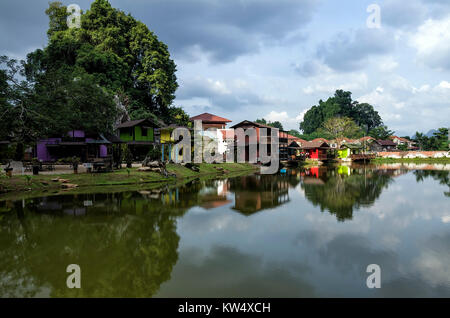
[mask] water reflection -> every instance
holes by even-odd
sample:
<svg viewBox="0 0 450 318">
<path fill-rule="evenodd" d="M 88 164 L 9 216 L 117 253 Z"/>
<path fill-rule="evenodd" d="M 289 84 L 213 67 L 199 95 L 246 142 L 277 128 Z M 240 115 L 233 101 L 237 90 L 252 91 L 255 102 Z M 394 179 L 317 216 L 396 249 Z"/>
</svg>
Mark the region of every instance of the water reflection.
<svg viewBox="0 0 450 318">
<path fill-rule="evenodd" d="M 290 177 L 283 176 L 259 175 L 254 176 L 240 177 L 229 180 L 230 190 L 236 194 L 234 199 L 235 205 L 233 209 L 245 215 L 250 215 L 254 213 L 262 211 L 266 209 L 271 209 L 289 202 L 289 187 L 295 187 L 299 182 L 297 179 Z"/>
<path fill-rule="evenodd" d="M 321 211 L 328 211 L 336 216 L 339 221 L 342 221 L 353 218 L 353 210 L 371 206 L 380 195 L 383 189 L 388 187 L 394 174 L 399 175 L 397 171 L 391 170 L 387 171 L 365 168 L 353 168 L 342 166 L 334 169 L 323 167 L 318 167 L 307 170 L 302 176 L 303 180 L 300 187 L 304 190 L 306 198 L 315 206 L 319 206 Z"/>
<path fill-rule="evenodd" d="M 450 258 L 448 225 L 450 216 L 446 187 L 450 186 L 449 171 L 400 169 L 387 166 L 322 166 L 305 169 L 294 169 L 281 176 L 253 175 L 205 181 L 195 180 L 180 186 L 154 190 L 108 194 L 67 195 L 17 201 L 0 201 L 0 296 L 51 297 L 130 297 L 179 296 L 257 297 L 348 296 L 411 296 L 450 295 Z M 364 287 L 366 265 L 372 263 L 381 264 L 386 282 L 382 290 L 371 292 Z M 82 289 L 66 288 L 66 267 L 70 264 L 79 264 L 82 270 Z"/>
</svg>

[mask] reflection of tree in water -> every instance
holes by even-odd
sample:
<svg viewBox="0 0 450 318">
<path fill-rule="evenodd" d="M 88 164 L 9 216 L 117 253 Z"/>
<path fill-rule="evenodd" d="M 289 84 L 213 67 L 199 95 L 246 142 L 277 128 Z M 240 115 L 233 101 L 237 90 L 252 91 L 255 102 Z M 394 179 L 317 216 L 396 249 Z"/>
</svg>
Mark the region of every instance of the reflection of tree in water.
<svg viewBox="0 0 450 318">
<path fill-rule="evenodd" d="M 441 170 L 415 170 L 414 173 L 417 182 L 421 182 L 426 178 L 433 178 L 434 180 L 439 181 L 439 183 L 443 185 L 447 185 L 449 187 L 449 191 L 445 192 L 444 193 L 445 196 L 450 197 L 450 173 L 449 171 Z"/>
<path fill-rule="evenodd" d="M 285 176 L 275 175 L 254 175 L 252 176 L 248 176 L 230 179 L 230 190 L 235 193 L 235 205 L 233 209 L 238 211 L 243 214 L 248 215 L 267 209 L 271 209 L 286 203 L 289 202 L 289 195 L 288 191 L 290 187 L 295 187 L 300 181 L 294 176 L 289 175 Z"/>
<path fill-rule="evenodd" d="M 97 195 L 95 199 L 90 195 L 47 198 L 36 200 L 22 208 L 22 202 L 10 203 L 2 203 L 4 209 L 8 204 L 16 213 L 3 214 L 0 220 L 0 296 L 37 296 L 46 289 L 51 297 L 149 297 L 157 292 L 161 283 L 170 279 L 172 269 L 178 258 L 177 252 L 179 237 L 176 231 L 176 218 L 184 213 L 183 209 L 166 209 L 160 199 L 151 201 L 138 194 L 123 193 L 119 194 Z M 70 264 L 80 264 L 82 289 L 67 289 L 66 282 L 68 275 L 66 267 Z M 68 216 L 74 212 L 78 217 Z"/>
<path fill-rule="evenodd" d="M 391 180 L 391 176 L 380 171 L 353 169 L 351 176 L 338 173 L 337 169 L 328 168 L 324 174 L 320 176 L 322 183 L 302 182 L 301 187 L 304 191 L 307 199 L 312 202 L 314 206 L 320 206 L 321 211 L 327 210 L 336 216 L 339 221 L 344 221 L 347 219 L 352 219 L 354 208 L 366 207 L 371 206 L 380 195 L 383 189 L 387 187 Z"/>
</svg>

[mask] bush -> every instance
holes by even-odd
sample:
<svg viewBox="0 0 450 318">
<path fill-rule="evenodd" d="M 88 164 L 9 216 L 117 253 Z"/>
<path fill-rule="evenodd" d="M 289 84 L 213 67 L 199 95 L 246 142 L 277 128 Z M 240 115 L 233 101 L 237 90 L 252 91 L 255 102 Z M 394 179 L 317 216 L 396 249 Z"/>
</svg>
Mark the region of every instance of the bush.
<svg viewBox="0 0 450 318">
<path fill-rule="evenodd" d="M 147 155 L 148 158 L 150 158 L 150 160 L 160 160 L 161 158 L 161 147 L 158 145 L 154 145 L 149 151 Z"/>
</svg>

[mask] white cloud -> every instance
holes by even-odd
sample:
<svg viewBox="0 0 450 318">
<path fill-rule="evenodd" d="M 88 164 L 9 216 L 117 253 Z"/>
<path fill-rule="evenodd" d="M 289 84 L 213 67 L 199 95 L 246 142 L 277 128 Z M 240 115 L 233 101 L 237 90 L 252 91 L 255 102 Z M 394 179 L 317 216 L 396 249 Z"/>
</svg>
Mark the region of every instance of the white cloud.
<svg viewBox="0 0 450 318">
<path fill-rule="evenodd" d="M 374 59 L 380 71 L 383 72 L 388 73 L 394 71 L 399 65 L 399 64 L 395 59 L 393 56 L 384 56 Z"/>
<path fill-rule="evenodd" d="M 372 91 L 357 98 L 358 102 L 365 102 L 373 105 L 385 122 L 391 128 L 397 129 L 404 133 L 412 133 L 416 131 L 426 131 L 433 127 L 445 126 L 446 119 L 450 117 L 450 106 L 447 101 L 450 100 L 450 83 L 446 81 L 442 81 L 436 85 L 424 84 L 417 88 L 402 76 L 394 75 L 385 79 L 382 86 L 375 87 Z"/>
<path fill-rule="evenodd" d="M 301 113 L 294 117 L 295 116 L 291 116 L 285 111 L 278 112 L 276 111 L 272 111 L 263 117 L 267 120 L 272 122 L 277 121 L 281 122 L 285 130 L 288 130 L 293 127 L 298 130 L 298 126 L 301 121 L 303 121 L 303 118 L 308 109 L 304 109 Z"/>
<path fill-rule="evenodd" d="M 356 91 L 360 91 L 366 88 L 368 84 L 368 78 L 367 74 L 363 73 L 356 73 L 342 74 L 334 72 L 334 73 L 324 75 L 324 73 L 310 80 L 313 83 L 302 89 L 303 93 L 309 95 L 313 94 L 330 95 L 334 94 L 335 91 L 339 89 L 346 90 L 354 92 Z"/>
<path fill-rule="evenodd" d="M 432 68 L 450 70 L 450 59 L 448 58 L 450 54 L 450 16 L 440 20 L 427 19 L 417 30 L 418 31 L 410 35 L 410 44 L 416 49 L 418 60 L 422 63 Z"/>
</svg>

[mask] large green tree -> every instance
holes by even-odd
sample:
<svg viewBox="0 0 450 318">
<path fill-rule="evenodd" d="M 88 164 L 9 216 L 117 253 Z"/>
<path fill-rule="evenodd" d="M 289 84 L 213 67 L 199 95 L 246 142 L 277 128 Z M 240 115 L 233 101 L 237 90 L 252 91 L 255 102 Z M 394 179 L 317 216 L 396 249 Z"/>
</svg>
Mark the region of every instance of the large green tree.
<svg viewBox="0 0 450 318">
<path fill-rule="evenodd" d="M 90 9 L 81 15 L 81 28 L 69 28 L 66 21 L 69 14 L 66 7 L 59 2 L 51 2 L 46 12 L 49 18 L 48 40 L 48 46 L 41 50 L 37 50 L 28 55 L 26 69 L 27 79 L 34 83 L 42 88 L 54 78 L 58 76 L 70 82 L 78 78 L 84 79 L 88 78 L 88 83 L 98 85 L 104 92 L 97 91 L 96 98 L 105 94 L 119 97 L 132 119 L 147 117 L 157 117 L 167 122 L 171 122 L 171 109 L 177 87 L 176 74 L 176 66 L 170 56 L 167 46 L 162 42 L 149 30 L 147 26 L 130 15 L 112 7 L 107 0 L 95 0 L 91 5 Z M 108 118 L 111 124 L 116 118 Z"/>
<path fill-rule="evenodd" d="M 387 126 L 383 125 L 372 129 L 369 133 L 369 136 L 373 137 L 373 138 L 381 140 L 385 140 L 387 139 L 394 134 L 394 131 L 389 130 Z"/>
<path fill-rule="evenodd" d="M 382 120 L 377 111 L 375 111 L 372 105 L 365 103 L 359 103 L 353 100 L 349 91 L 337 90 L 333 97 L 328 98 L 326 101 L 320 100 L 318 105 L 314 105 L 306 112 L 303 120 L 300 124 L 300 128 L 304 134 L 311 134 L 317 131 L 329 119 L 337 117 L 346 117 L 350 118 L 367 133 L 372 129 L 381 125 L 382 125 Z"/>
</svg>

